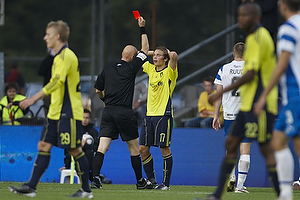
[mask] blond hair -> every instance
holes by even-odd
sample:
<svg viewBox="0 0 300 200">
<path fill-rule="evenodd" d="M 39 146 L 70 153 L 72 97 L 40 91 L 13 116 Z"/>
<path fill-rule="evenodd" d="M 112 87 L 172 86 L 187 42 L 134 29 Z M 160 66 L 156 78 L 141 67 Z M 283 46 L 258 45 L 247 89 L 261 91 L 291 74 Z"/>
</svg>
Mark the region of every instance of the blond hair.
<svg viewBox="0 0 300 200">
<path fill-rule="evenodd" d="M 53 27 L 55 28 L 57 32 L 60 36 L 59 40 L 64 43 L 66 43 L 67 42 L 69 37 L 70 31 L 69 27 L 67 23 L 61 20 L 57 20 L 59 21 L 53 21 L 49 22 L 46 29 L 51 28 L 49 27 Z"/>
</svg>

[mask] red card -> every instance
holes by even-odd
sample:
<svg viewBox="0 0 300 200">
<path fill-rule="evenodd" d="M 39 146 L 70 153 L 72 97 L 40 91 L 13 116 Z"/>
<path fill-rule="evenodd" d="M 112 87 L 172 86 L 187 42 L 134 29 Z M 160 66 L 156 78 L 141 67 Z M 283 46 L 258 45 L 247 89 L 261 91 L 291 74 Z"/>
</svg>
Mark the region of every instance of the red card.
<svg viewBox="0 0 300 200">
<path fill-rule="evenodd" d="M 139 11 L 132 11 L 135 18 L 136 19 L 138 19 L 140 16 Z"/>
</svg>

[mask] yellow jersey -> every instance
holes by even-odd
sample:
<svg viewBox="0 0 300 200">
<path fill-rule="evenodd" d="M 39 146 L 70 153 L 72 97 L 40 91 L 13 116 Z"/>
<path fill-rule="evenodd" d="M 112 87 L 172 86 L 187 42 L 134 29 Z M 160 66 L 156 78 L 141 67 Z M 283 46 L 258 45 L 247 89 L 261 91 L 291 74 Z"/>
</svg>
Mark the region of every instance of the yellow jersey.
<svg viewBox="0 0 300 200">
<path fill-rule="evenodd" d="M 65 45 L 55 57 L 53 61 L 52 70 L 52 74 L 49 83 L 44 86 L 43 90 L 47 95 L 51 94 L 51 102 L 48 113 L 47 118 L 54 120 L 58 120 L 62 117 L 67 117 L 72 118 L 78 120 L 83 120 L 83 108 L 81 100 L 80 84 L 80 77 L 78 65 L 78 61 L 77 57 L 74 52 L 67 47 Z"/>
<path fill-rule="evenodd" d="M 143 71 L 148 74 L 149 78 L 148 88 L 147 107 L 147 116 L 161 116 L 165 115 L 168 103 L 170 104 L 172 94 L 175 88 L 177 77 L 178 79 L 178 75 L 177 66 L 175 70 L 173 70 L 169 65 L 164 68 L 164 69 L 160 71 L 156 71 L 156 66 L 155 66 L 148 61 L 143 64 Z M 170 115 L 174 116 L 173 115 L 173 111 L 172 106 L 170 106 Z"/>
<path fill-rule="evenodd" d="M 251 81 L 244 84 L 240 87 L 240 91 L 241 101 L 240 111 L 247 112 L 251 111 L 255 103 L 265 87 L 266 87 L 269 81 L 276 64 L 275 50 L 273 41 L 268 31 L 263 27 L 258 27 L 255 31 L 247 36 L 245 44 L 244 58 L 245 62 L 243 70 L 244 75 L 247 71 L 254 70 L 254 77 Z M 273 87 L 266 100 L 266 110 L 271 113 L 275 115 L 277 114 L 277 106 L 278 92 L 277 87 Z"/>
</svg>

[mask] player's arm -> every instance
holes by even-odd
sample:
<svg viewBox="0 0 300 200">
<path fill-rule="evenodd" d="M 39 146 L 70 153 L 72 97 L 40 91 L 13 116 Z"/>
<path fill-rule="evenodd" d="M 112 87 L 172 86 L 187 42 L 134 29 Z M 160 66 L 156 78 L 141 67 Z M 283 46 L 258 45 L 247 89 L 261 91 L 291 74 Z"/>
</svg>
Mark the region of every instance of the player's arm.
<svg viewBox="0 0 300 200">
<path fill-rule="evenodd" d="M 154 55 L 154 51 L 150 50 L 152 51 L 148 51 L 147 56 L 153 56 Z"/>
<path fill-rule="evenodd" d="M 174 51 L 170 51 L 172 52 L 169 52 L 170 62 L 169 60 L 169 65 L 173 71 L 174 70 L 175 70 L 177 66 L 177 62 L 178 56 L 176 52 Z"/>
<path fill-rule="evenodd" d="M 220 109 L 222 101 L 222 95 L 215 103 L 214 117 L 213 121 L 212 126 L 217 132 L 221 126 L 220 120 L 219 115 L 220 117 Z M 217 84 L 217 92 L 222 90 L 223 88 L 223 86 L 219 84 Z"/>
<path fill-rule="evenodd" d="M 19 107 L 23 110 L 24 110 L 35 103 L 37 101 L 40 99 L 41 99 L 46 96 L 46 95 L 43 90 L 40 90 L 40 91 L 31 97 L 29 98 L 27 98 L 23 100 L 19 103 Z"/>
<path fill-rule="evenodd" d="M 210 96 L 209 100 L 208 100 L 211 104 L 221 97 L 223 94 L 224 93 L 234 89 L 238 88 L 242 85 L 252 80 L 254 76 L 255 72 L 254 70 L 250 70 L 246 72 L 242 77 L 238 79 L 229 86 L 221 90 L 215 94 Z"/>
<path fill-rule="evenodd" d="M 141 51 L 143 51 L 147 56 L 147 54 L 149 50 L 149 44 L 148 37 L 146 33 L 145 24 L 146 22 L 143 17 L 139 17 L 138 20 L 138 24 L 140 28 L 141 34 Z"/>
<path fill-rule="evenodd" d="M 280 55 L 278 60 L 276 68 L 274 70 L 267 86 L 263 91 L 259 98 L 254 107 L 254 113 L 258 116 L 259 116 L 265 104 L 267 96 L 272 89 L 278 82 L 283 73 L 285 72 L 288 66 L 289 60 L 291 53 L 286 51 L 283 51 Z"/>
</svg>

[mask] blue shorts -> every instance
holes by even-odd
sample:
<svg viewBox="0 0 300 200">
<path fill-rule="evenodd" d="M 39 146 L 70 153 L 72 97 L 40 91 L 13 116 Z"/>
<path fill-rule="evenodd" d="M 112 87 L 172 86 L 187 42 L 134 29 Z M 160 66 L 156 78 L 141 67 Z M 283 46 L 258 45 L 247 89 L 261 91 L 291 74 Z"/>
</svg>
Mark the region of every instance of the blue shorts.
<svg viewBox="0 0 300 200">
<path fill-rule="evenodd" d="M 228 134 L 230 130 L 231 124 L 235 121 L 233 120 L 228 120 L 224 119 L 224 126 L 225 136 L 227 137 Z M 249 139 L 248 138 L 247 140 L 246 138 L 242 140 L 241 143 L 248 143 L 253 141 Z"/>
<path fill-rule="evenodd" d="M 233 123 L 228 134 L 230 134 L 233 136 L 239 137 L 243 139 L 251 140 L 255 140 L 259 143 L 268 143 L 271 138 L 275 119 L 275 115 L 274 115 L 263 110 L 262 113 L 258 119 L 255 115 L 253 111 L 252 110 L 248 112 L 242 112 L 240 111 L 237 116 L 236 119 Z"/>
<path fill-rule="evenodd" d="M 169 147 L 171 143 L 171 138 L 173 126 L 173 118 L 170 116 L 146 116 L 146 117 L 142 126 L 140 137 L 140 145 L 150 146 L 154 146 Z"/>
<path fill-rule="evenodd" d="M 52 120 L 47 118 L 47 119 L 42 129 L 42 131 L 40 141 L 43 141 L 54 145 L 55 146 L 69 149 L 70 148 L 76 148 L 81 146 L 81 140 L 83 132 L 82 127 L 82 122 L 78 120 L 76 120 L 72 118 L 63 118 L 63 117 L 59 120 Z"/>
<path fill-rule="evenodd" d="M 289 137 L 293 137 L 295 136 L 300 137 L 300 113 L 299 98 L 298 101 L 294 101 L 290 102 L 285 106 L 282 109 L 275 124 L 274 130 L 275 129 L 276 130 L 285 132 L 286 136 Z"/>
</svg>

